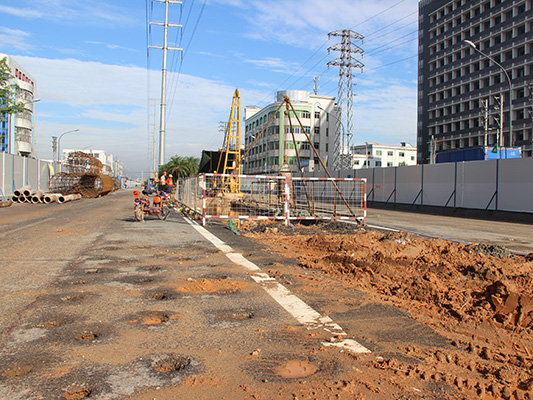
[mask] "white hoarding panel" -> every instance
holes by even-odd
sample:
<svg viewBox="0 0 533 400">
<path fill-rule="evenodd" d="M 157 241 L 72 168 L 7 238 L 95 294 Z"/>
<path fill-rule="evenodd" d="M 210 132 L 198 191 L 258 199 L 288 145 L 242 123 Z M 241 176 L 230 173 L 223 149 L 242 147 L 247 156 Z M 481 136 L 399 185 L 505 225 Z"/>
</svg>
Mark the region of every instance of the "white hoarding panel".
<svg viewBox="0 0 533 400">
<path fill-rule="evenodd" d="M 443 164 L 438 164 L 424 165 L 424 171 L 423 176 L 424 182 L 423 186 L 424 190 L 424 198 L 423 205 L 440 206 L 445 206 L 447 201 L 451 198 L 451 199 L 447 206 L 454 207 L 454 199 L 452 195 L 455 187 L 455 175 L 456 163 L 447 163 Z"/>
<path fill-rule="evenodd" d="M 422 166 L 402 166 L 397 168 L 396 191 L 396 202 L 404 204 L 413 204 L 416 198 L 416 204 L 421 204 L 421 195 L 419 196 L 422 180 Z"/>
<path fill-rule="evenodd" d="M 533 158 L 523 158 L 521 159 L 508 159 L 500 160 L 499 165 L 498 204 L 498 209 L 508 211 L 533 212 Z"/>
<path fill-rule="evenodd" d="M 496 191 L 496 178 L 497 160 L 485 160 L 483 161 L 463 162 L 458 164 L 458 185 L 457 189 L 458 195 L 457 207 L 479 209 L 485 209 L 490 204 L 489 210 L 495 210 L 495 197 L 493 198 Z"/>
</svg>

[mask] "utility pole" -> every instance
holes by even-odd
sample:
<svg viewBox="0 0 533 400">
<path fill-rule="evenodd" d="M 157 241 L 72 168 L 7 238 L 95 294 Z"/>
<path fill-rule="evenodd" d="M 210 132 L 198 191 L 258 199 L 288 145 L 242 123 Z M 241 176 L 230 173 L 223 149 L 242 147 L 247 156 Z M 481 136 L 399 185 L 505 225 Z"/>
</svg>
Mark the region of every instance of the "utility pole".
<svg viewBox="0 0 533 400">
<path fill-rule="evenodd" d="M 352 79 L 353 77 L 352 68 L 363 68 L 364 64 L 354 58 L 353 54 L 363 54 L 364 50 L 352 42 L 352 39 L 363 40 L 364 36 L 350 30 L 347 29 L 343 30 L 330 32 L 327 37 L 336 36 L 341 37 L 341 43 L 328 48 L 328 51 L 341 51 L 340 57 L 327 63 L 328 66 L 339 66 L 339 82 L 337 104 L 340 115 L 337 119 L 336 128 L 334 169 L 337 170 L 351 168 L 351 148 L 353 133 L 353 88 Z M 342 132 L 342 120 L 346 121 L 346 132 Z"/>
<path fill-rule="evenodd" d="M 54 163 L 57 159 L 57 136 L 52 136 L 52 142 L 53 158 Z"/>
<path fill-rule="evenodd" d="M 165 4 L 164 22 L 150 22 L 151 25 L 156 25 L 164 27 L 164 33 L 163 46 L 149 46 L 149 47 L 163 50 L 162 78 L 161 91 L 160 122 L 159 147 L 159 166 L 164 165 L 165 153 L 166 118 L 166 91 L 167 69 L 167 50 L 183 50 L 182 48 L 170 47 L 168 45 L 168 28 L 173 27 L 182 28 L 182 24 L 177 24 L 169 23 L 168 13 L 169 15 L 169 4 L 182 4 L 182 1 L 174 0 L 151 0 Z"/>
<path fill-rule="evenodd" d="M 486 151 L 486 147 L 488 146 L 488 142 L 489 120 L 489 100 L 487 99 L 483 99 L 481 100 L 480 100 L 483 113 L 482 124 L 484 128 L 484 146 L 485 150 L 483 151 Z"/>
<path fill-rule="evenodd" d="M 500 147 L 504 147 L 503 138 L 503 124 L 504 120 L 503 115 L 503 109 L 504 105 L 503 102 L 504 98 L 502 93 L 499 97 L 494 97 L 495 103 L 496 103 L 495 108 L 496 112 L 497 110 L 498 116 L 494 118 L 498 127 L 498 133 L 497 137 L 496 146 L 499 150 Z"/>
<path fill-rule="evenodd" d="M 150 104 L 149 108 L 153 108 L 153 114 L 150 114 L 149 123 L 149 156 L 151 171 L 154 172 L 158 170 L 158 166 L 157 137 L 157 119 L 159 115 L 157 111 L 158 103 L 157 105 L 158 99 L 149 99 Z"/>
</svg>

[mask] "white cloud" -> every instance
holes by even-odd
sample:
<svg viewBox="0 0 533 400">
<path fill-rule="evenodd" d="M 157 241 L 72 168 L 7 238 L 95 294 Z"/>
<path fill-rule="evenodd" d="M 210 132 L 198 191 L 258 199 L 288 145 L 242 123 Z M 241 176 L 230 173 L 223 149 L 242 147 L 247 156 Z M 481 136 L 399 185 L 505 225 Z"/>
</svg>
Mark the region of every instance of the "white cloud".
<svg viewBox="0 0 533 400">
<path fill-rule="evenodd" d="M 0 48 L 5 49 L 28 50 L 34 47 L 26 41 L 31 35 L 28 33 L 21 30 L 7 28 L 5 27 L 0 27 Z"/>
<path fill-rule="evenodd" d="M 140 18 L 128 13 L 127 7 L 119 7 L 114 5 L 107 1 L 95 0 L 43 0 L 39 1 L 25 0 L 18 0 L 19 7 L 7 6 L 0 6 L 0 13 L 6 13 L 18 17 L 32 19 L 41 18 L 53 21 L 66 21 L 81 24 L 107 23 L 121 26 L 134 24 L 139 22 Z"/>
<path fill-rule="evenodd" d="M 0 5 L 0 13 L 4 13 L 19 17 L 23 17 L 32 19 L 41 17 L 42 15 L 39 11 L 33 8 L 20 8 Z"/>
<path fill-rule="evenodd" d="M 271 57 L 267 57 L 262 59 L 252 59 L 244 60 L 244 62 L 252 64 L 258 66 L 262 68 L 266 68 L 274 72 L 291 73 L 298 68 L 301 64 L 294 62 L 290 62 L 284 59 L 277 58 Z"/>
<path fill-rule="evenodd" d="M 74 129 L 81 129 L 78 133 L 65 136 L 63 146 L 83 148 L 88 145 L 94 145 L 118 156 L 130 170 L 148 169 L 147 150 L 148 146 L 147 107 L 147 98 L 159 97 L 159 87 L 160 73 L 152 72 L 148 74 L 146 69 L 134 66 L 123 66 L 81 61 L 73 59 L 57 60 L 23 56 L 13 56 L 17 61 L 35 77 L 37 84 L 37 96 L 42 99 L 36 113 L 37 156 L 51 159 L 50 137 Z M 182 74 L 175 92 L 171 84 L 177 76 L 169 73 L 168 109 L 166 151 L 167 159 L 173 154 L 200 157 L 201 151 L 218 135 L 218 122 L 227 120 L 235 87 L 228 86 L 220 82 Z M 265 96 L 264 92 L 242 90 L 241 95 L 241 105 L 252 103 Z M 213 149 L 221 146 L 223 137 L 219 136 L 212 144 Z M 150 95 L 146 83 L 150 76 Z M 40 113 L 39 109 L 46 109 L 46 117 Z"/>
</svg>

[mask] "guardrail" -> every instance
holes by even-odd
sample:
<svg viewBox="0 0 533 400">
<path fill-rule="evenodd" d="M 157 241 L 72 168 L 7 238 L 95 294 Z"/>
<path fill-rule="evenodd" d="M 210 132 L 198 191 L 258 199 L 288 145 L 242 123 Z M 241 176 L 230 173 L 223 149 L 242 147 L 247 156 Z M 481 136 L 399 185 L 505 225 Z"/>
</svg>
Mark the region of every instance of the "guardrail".
<svg viewBox="0 0 533 400">
<path fill-rule="evenodd" d="M 202 218 L 203 226 L 208 219 L 233 220 L 284 220 L 286 225 L 292 220 L 354 220 L 366 226 L 366 179 L 350 178 L 308 178 L 285 176 L 245 175 L 202 174 L 197 176 L 180 180 L 178 185 L 176 198 L 180 204 Z"/>
</svg>

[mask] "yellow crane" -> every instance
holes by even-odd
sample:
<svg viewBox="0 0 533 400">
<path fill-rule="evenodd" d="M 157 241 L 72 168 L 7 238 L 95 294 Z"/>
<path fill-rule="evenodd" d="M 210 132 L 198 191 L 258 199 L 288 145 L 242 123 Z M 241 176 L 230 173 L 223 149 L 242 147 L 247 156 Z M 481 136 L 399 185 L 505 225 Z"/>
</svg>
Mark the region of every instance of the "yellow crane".
<svg viewBox="0 0 533 400">
<path fill-rule="evenodd" d="M 240 193 L 241 158 L 241 143 L 240 124 L 241 120 L 240 115 L 240 97 L 239 90 L 236 89 L 233 96 L 232 104 L 228 123 L 225 131 L 225 135 L 221 153 L 218 164 L 217 172 L 224 175 L 228 174 L 232 177 L 222 177 L 220 180 L 220 190 L 233 193 Z"/>
</svg>

